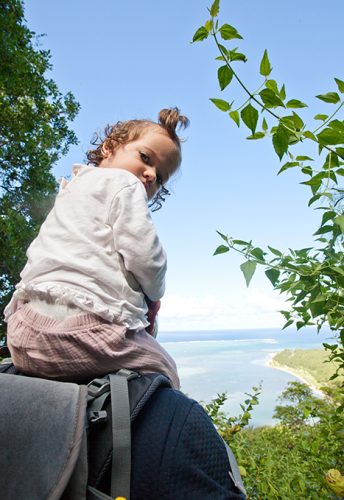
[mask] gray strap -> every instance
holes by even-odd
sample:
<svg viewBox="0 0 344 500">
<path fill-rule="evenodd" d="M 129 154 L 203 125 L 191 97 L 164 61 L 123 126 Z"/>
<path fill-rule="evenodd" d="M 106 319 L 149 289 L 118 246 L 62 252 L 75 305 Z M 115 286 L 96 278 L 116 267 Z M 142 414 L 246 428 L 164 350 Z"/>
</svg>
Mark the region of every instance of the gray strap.
<svg viewBox="0 0 344 500">
<path fill-rule="evenodd" d="M 114 500 L 114 498 L 109 496 L 90 486 L 89 486 L 87 490 L 87 500 Z"/>
<path fill-rule="evenodd" d="M 230 465 L 231 469 L 231 471 L 229 471 L 229 475 L 231 478 L 236 487 L 246 496 L 247 496 L 247 494 L 244 486 L 242 480 L 236 459 L 232 451 L 228 445 L 222 437 L 222 440 L 225 446 Z"/>
<path fill-rule="evenodd" d="M 124 497 L 126 500 L 130 500 L 130 485 L 131 463 L 131 429 L 129 400 L 127 371 L 122 370 L 115 374 L 109 374 L 111 394 L 112 426 L 113 443 L 112 462 L 111 485 L 111 496 L 114 498 L 118 496 Z"/>
</svg>

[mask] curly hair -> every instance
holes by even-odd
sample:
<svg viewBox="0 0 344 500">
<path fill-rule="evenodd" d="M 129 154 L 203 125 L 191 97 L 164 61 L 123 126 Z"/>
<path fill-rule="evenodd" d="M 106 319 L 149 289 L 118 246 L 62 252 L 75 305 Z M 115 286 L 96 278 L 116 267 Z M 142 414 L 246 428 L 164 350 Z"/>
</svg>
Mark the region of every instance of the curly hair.
<svg viewBox="0 0 344 500">
<path fill-rule="evenodd" d="M 140 120 L 136 119 L 125 121 L 120 121 L 112 125 L 107 125 L 103 134 L 95 133 L 91 141 L 92 146 L 93 144 L 97 148 L 89 150 L 86 154 L 88 164 L 93 164 L 98 167 L 105 157 L 104 151 L 104 147 L 113 154 L 118 147 L 138 139 L 148 127 L 157 127 L 163 130 L 168 135 L 181 151 L 181 139 L 177 134 L 177 127 L 186 128 L 190 122 L 186 116 L 180 114 L 180 110 L 177 107 L 171 108 L 162 109 L 159 113 L 157 122 L 145 119 Z M 162 203 L 170 192 L 163 185 L 151 201 L 149 206 L 155 211 L 161 208 Z"/>
</svg>

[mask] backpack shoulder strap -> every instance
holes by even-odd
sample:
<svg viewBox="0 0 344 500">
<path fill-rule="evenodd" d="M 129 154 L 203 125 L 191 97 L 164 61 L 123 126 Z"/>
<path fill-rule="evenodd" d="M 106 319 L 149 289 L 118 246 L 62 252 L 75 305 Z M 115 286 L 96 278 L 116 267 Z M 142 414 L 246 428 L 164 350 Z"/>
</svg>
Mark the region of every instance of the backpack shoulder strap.
<svg viewBox="0 0 344 500">
<path fill-rule="evenodd" d="M 165 376 L 155 373 L 142 375 L 126 369 L 122 369 L 101 379 L 96 379 L 89 384 L 89 393 L 91 400 L 89 408 L 89 415 L 94 422 L 101 422 L 107 418 L 107 414 L 111 411 L 111 425 L 102 434 L 98 433 L 91 446 L 93 450 L 93 454 L 91 470 L 96 469 L 92 473 L 91 485 L 88 489 L 89 500 L 123 497 L 129 499 L 130 495 L 131 449 L 131 424 L 158 388 L 163 387 L 170 387 L 170 383 Z M 112 457 L 111 474 L 111 498 L 105 495 L 97 489 L 98 478 L 102 478 L 108 468 Z M 107 400 L 111 391 L 111 403 Z"/>
</svg>

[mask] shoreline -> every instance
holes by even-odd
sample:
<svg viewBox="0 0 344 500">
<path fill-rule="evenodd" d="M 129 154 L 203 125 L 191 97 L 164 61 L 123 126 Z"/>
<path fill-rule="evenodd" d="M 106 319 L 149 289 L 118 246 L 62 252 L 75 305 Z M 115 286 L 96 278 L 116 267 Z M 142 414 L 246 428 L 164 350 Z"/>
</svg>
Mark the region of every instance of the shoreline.
<svg viewBox="0 0 344 500">
<path fill-rule="evenodd" d="M 279 370 L 294 376 L 309 387 L 315 395 L 322 398 L 325 396 L 324 392 L 320 390 L 316 383 L 306 378 L 305 373 L 301 373 L 297 370 L 285 365 L 280 364 L 274 360 L 275 355 L 279 353 L 277 352 L 271 354 L 269 358 L 266 362 L 265 365 L 270 368 Z"/>
</svg>

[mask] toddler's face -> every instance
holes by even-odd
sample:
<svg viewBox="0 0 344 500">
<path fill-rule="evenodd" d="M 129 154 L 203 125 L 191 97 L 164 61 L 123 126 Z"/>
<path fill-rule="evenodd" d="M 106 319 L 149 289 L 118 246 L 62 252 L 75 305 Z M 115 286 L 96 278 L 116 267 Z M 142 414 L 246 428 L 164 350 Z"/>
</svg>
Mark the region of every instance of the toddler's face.
<svg viewBox="0 0 344 500">
<path fill-rule="evenodd" d="M 136 140 L 120 146 L 113 153 L 109 153 L 102 161 L 99 166 L 107 168 L 118 168 L 126 170 L 134 174 L 143 184 L 147 193 L 148 199 L 152 199 L 162 185 L 164 185 L 174 173 L 178 167 L 180 162 L 180 152 L 177 146 L 164 131 L 153 127 L 148 129 Z"/>
</svg>

